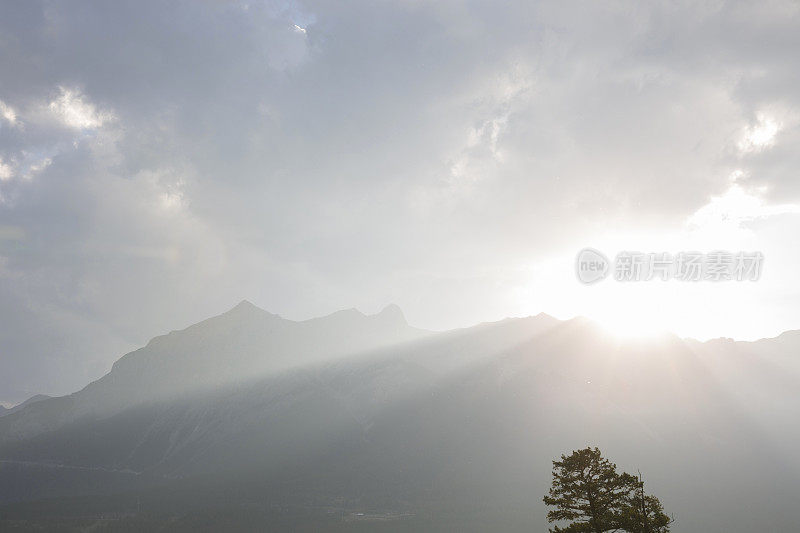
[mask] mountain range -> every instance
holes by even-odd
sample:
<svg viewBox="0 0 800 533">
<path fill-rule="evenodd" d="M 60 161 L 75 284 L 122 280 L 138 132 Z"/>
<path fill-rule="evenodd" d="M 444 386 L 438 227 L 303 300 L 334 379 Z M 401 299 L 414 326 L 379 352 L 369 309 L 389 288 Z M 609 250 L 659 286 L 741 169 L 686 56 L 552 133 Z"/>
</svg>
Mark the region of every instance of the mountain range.
<svg viewBox="0 0 800 533">
<path fill-rule="evenodd" d="M 372 316 L 349 310 L 302 322 L 287 320 L 244 301 L 226 313 L 160 337 L 119 359 L 108 374 L 70 396 L 41 399 L 0 417 L 0 524 L 12 529 L 56 528 L 167 529 L 173 530 L 376 531 L 547 531 L 546 510 L 541 500 L 550 483 L 551 461 L 574 449 L 597 445 L 624 470 L 639 471 L 676 520 L 672 531 L 800 531 L 800 518 L 793 512 L 800 489 L 800 458 L 794 449 L 800 435 L 800 331 L 750 343 L 723 339 L 701 342 L 666 334 L 645 340 L 620 340 L 584 318 L 561 321 L 546 315 L 504 320 L 446 332 L 429 332 L 409 326 L 399 308 L 393 305 Z"/>
<path fill-rule="evenodd" d="M 0 405 L 0 417 L 16 412 L 34 403 L 50 398 L 50 396 L 45 395 L 41 394 L 37 394 L 20 403 L 9 408 Z"/>
</svg>

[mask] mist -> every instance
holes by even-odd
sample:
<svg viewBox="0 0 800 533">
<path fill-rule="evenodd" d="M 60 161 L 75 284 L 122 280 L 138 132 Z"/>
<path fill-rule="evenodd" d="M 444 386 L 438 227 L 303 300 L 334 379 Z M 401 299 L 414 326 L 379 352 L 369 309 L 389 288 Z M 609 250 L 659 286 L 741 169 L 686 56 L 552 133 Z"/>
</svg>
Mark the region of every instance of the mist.
<svg viewBox="0 0 800 533">
<path fill-rule="evenodd" d="M 0 530 L 199 531 L 539 531 L 568 526 L 650 531 L 644 489 L 671 520 L 661 531 L 797 531 L 792 497 L 800 491 L 800 465 L 791 445 L 799 438 L 800 324 L 798 142 L 800 138 L 800 9 L 796 2 L 635 3 L 355 1 L 343 4 L 298 1 L 132 2 L 0 2 Z M 630 493 L 597 516 L 549 520 L 554 461 L 596 449 L 617 468 Z"/>
</svg>

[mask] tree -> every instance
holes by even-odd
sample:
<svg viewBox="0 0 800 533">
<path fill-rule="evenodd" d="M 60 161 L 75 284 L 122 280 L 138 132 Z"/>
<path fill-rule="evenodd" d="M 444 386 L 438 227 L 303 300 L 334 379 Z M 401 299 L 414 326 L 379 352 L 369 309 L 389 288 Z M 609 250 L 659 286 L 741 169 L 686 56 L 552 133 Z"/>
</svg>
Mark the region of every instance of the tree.
<svg viewBox="0 0 800 533">
<path fill-rule="evenodd" d="M 637 480 L 628 474 L 619 474 L 616 470 L 616 465 L 603 458 L 598 448 L 585 448 L 574 452 L 569 456 L 562 455 L 560 461 L 553 461 L 553 482 L 548 495 L 544 497 L 544 504 L 556 507 L 547 513 L 548 521 L 574 521 L 565 528 L 555 527 L 552 532 L 577 533 L 598 533 L 620 530 L 623 518 L 622 512 Z"/>
<path fill-rule="evenodd" d="M 564 528 L 555 526 L 550 533 L 599 533 L 619 531 L 627 531 L 633 533 L 668 533 L 671 520 L 664 513 L 659 499 L 645 494 L 642 480 L 624 472 L 618 473 L 615 464 L 604 458 L 598 448 L 586 448 L 575 451 L 569 456 L 562 455 L 560 461 L 553 461 L 553 481 L 548 495 L 544 497 L 544 503 L 555 508 L 547 513 L 548 522 L 573 521 Z"/>
<path fill-rule="evenodd" d="M 624 530 L 633 533 L 669 533 L 669 525 L 674 521 L 665 514 L 661 503 L 655 496 L 645 494 L 641 473 L 638 474 L 637 487 L 629 497 L 628 504 L 622 512 Z"/>
</svg>

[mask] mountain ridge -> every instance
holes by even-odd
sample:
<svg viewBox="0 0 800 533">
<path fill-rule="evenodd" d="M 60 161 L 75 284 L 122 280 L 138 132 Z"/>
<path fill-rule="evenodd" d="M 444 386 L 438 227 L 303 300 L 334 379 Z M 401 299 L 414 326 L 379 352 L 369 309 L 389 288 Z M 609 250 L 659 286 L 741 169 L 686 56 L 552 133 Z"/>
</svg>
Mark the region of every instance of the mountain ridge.
<svg viewBox="0 0 800 533">
<path fill-rule="evenodd" d="M 547 490 L 550 461 L 569 449 L 596 444 L 630 468 L 646 467 L 648 482 L 680 519 L 685 531 L 723 530 L 736 533 L 758 530 L 792 531 L 790 496 L 800 491 L 800 464 L 793 451 L 800 429 L 785 422 L 800 417 L 795 398 L 800 366 L 793 343 L 783 339 L 754 343 L 699 343 L 669 335 L 631 341 L 618 339 L 585 317 L 562 321 L 545 314 L 504 320 L 451 331 L 419 333 L 392 305 L 373 316 L 349 309 L 303 322 L 289 321 L 243 302 L 223 314 L 160 337 L 120 359 L 112 372 L 72 395 L 41 401 L 0 419 L 0 514 L 9 515 L 2 502 L 55 498 L 57 502 L 74 492 L 92 497 L 84 508 L 96 509 L 98 494 L 116 494 L 101 511 L 132 514 L 130 503 L 162 486 L 168 512 L 192 515 L 220 505 L 220 494 L 232 494 L 227 513 L 239 514 L 243 504 L 338 510 L 336 516 L 366 507 L 449 517 L 447 509 L 463 509 L 465 517 L 487 507 L 501 509 L 520 523 L 544 523 L 543 511 L 529 502 Z M 716 499 L 687 498 L 687 482 L 700 494 L 715 493 Z M 752 502 L 748 512 L 729 504 L 742 495 Z M 264 361 L 266 371 L 238 373 Z M 709 523 L 709 508 L 724 521 Z M 774 490 L 757 481 L 766 475 Z M 180 388 L 181 382 L 204 386 Z M 470 530 L 450 525 L 443 530 Z"/>
<path fill-rule="evenodd" d="M 243 504 L 336 511 L 335 516 L 374 509 L 441 517 L 456 508 L 463 517 L 479 516 L 483 509 L 497 509 L 520 524 L 545 523 L 544 510 L 531 503 L 547 490 L 552 459 L 571 449 L 596 444 L 626 468 L 644 468 L 650 486 L 682 522 L 676 532 L 723 530 L 731 533 L 796 530 L 791 499 L 800 489 L 800 464 L 793 451 L 800 429 L 785 422 L 800 417 L 795 398 L 800 365 L 791 345 L 776 341 L 762 345 L 698 344 L 670 335 L 647 340 L 623 341 L 584 318 L 561 321 L 542 314 L 442 332 L 330 358 L 306 359 L 309 364 L 209 388 L 133 403 L 102 413 L 79 409 L 86 393 L 39 402 L 0 421 L 0 435 L 8 436 L 9 426 L 25 419 L 36 431 L 0 442 L 0 466 L 12 484 L 0 483 L 0 501 L 51 497 L 63 502 L 66 494 L 118 494 L 102 512 L 135 513 L 130 506 L 161 486 L 168 513 L 197 516 L 228 506 L 225 512 L 239 515 Z M 289 328 L 298 344 L 269 344 L 300 357 L 311 332 L 313 343 L 348 343 L 351 323 L 381 331 L 381 321 L 353 310 L 301 326 L 251 310 L 236 319 L 212 322 L 153 344 L 152 354 L 171 362 L 201 346 L 215 347 L 208 354 L 219 360 L 218 346 L 246 358 L 254 334 L 259 347 L 263 324 L 274 326 L 269 335 Z M 126 381 L 115 374 L 102 401 L 125 395 Z M 487 528 L 447 525 L 440 530 L 481 531 Z M 411 523 L 392 525 L 399 531 L 426 530 Z M 137 374 L 139 385 L 159 376 Z M 745 513 L 737 502 L 744 496 L 750 503 Z M 149 514 L 158 501 L 144 505 Z"/>
</svg>

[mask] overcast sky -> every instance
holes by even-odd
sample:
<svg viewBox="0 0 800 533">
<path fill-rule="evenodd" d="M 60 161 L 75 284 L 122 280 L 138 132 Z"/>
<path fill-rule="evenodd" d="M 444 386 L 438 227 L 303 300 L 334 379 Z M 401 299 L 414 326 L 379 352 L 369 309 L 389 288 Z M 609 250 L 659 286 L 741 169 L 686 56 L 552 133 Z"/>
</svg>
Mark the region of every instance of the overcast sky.
<svg viewBox="0 0 800 533">
<path fill-rule="evenodd" d="M 796 2 L 532 2 L 364 1 L 344 2 L 29 2 L 0 2 L 0 402 L 14 402 L 35 393 L 67 394 L 106 372 L 116 358 L 155 336 L 221 312 L 245 298 L 286 318 L 303 319 L 354 306 L 369 314 L 394 301 L 413 325 L 439 330 L 545 311 L 562 319 L 581 314 L 606 322 L 664 326 L 686 336 L 757 338 L 800 327 L 800 178 L 800 5 Z M 760 282 L 578 284 L 573 268 L 574 255 L 586 245 L 606 251 L 761 250 L 766 257 Z"/>
</svg>

